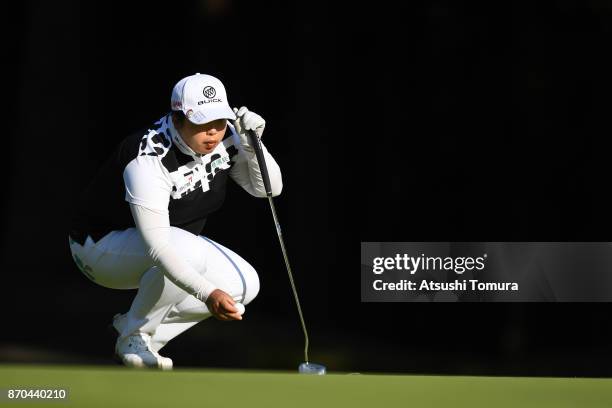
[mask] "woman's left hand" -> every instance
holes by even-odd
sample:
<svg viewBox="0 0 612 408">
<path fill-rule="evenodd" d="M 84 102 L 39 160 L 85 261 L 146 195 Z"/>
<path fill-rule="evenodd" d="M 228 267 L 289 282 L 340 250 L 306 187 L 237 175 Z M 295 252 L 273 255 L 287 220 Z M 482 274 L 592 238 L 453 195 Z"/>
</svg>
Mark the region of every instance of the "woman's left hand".
<svg viewBox="0 0 612 408">
<path fill-rule="evenodd" d="M 239 109 L 234 108 L 234 112 L 238 118 L 235 120 L 236 130 L 240 137 L 243 147 L 247 148 L 251 148 L 250 141 L 246 130 L 250 130 L 254 131 L 258 138 L 261 138 L 266 124 L 265 120 L 258 114 L 249 110 L 244 106 Z"/>
</svg>

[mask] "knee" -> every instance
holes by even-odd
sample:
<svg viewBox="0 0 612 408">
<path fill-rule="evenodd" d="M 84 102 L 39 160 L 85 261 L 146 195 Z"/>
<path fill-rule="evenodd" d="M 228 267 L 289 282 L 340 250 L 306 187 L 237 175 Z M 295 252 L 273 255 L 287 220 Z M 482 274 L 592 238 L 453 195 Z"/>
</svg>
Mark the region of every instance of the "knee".
<svg viewBox="0 0 612 408">
<path fill-rule="evenodd" d="M 257 295 L 260 289 L 260 283 L 258 275 L 256 271 L 250 264 L 246 264 L 243 273 L 245 281 L 245 294 L 244 299 L 242 303 L 246 305 L 250 303 Z"/>
</svg>

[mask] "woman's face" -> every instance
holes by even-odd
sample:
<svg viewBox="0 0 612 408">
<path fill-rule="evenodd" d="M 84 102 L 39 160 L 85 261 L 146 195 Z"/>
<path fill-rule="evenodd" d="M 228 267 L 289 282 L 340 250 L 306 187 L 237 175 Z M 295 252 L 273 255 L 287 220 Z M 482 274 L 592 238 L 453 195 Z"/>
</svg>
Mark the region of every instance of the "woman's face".
<svg viewBox="0 0 612 408">
<path fill-rule="evenodd" d="M 227 119 L 222 119 L 214 120 L 214 121 L 199 125 L 194 124 L 186 119 L 183 122 L 181 127 L 177 128 L 180 135 L 188 146 L 197 153 L 206 154 L 213 151 L 223 138 L 227 129 Z"/>
</svg>

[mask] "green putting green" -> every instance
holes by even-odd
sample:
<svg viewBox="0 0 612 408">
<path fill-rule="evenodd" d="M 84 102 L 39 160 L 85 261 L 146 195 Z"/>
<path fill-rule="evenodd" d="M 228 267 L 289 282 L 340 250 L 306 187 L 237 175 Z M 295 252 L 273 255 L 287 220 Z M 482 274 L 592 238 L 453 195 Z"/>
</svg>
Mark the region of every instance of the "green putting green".
<svg viewBox="0 0 612 408">
<path fill-rule="evenodd" d="M 5 395 L 8 388 L 68 388 L 68 399 L 64 402 L 48 402 L 40 401 L 11 403 L 4 394 L 0 398 L 0 406 L 39 407 L 49 403 L 53 406 L 118 408 L 123 407 L 243 407 L 247 408 L 260 407 L 427 407 L 472 408 L 535 407 L 539 408 L 586 407 L 612 407 L 612 379 L 557 378 L 438 376 L 329 374 L 325 376 L 309 376 L 283 372 L 252 372 L 221 370 L 194 370 L 178 369 L 172 372 L 144 371 L 116 367 L 0 365 L 0 387 Z"/>
</svg>

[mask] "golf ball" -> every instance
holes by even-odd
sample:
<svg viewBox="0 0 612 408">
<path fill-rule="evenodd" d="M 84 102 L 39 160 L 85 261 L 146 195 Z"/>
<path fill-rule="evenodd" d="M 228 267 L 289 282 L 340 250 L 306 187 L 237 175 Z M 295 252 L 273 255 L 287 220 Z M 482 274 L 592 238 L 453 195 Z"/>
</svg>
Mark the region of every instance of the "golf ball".
<svg viewBox="0 0 612 408">
<path fill-rule="evenodd" d="M 238 313 L 241 315 L 243 315 L 245 311 L 245 307 L 244 305 L 240 303 L 236 303 L 234 306 L 238 309 Z"/>
</svg>

